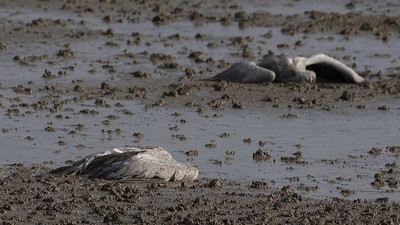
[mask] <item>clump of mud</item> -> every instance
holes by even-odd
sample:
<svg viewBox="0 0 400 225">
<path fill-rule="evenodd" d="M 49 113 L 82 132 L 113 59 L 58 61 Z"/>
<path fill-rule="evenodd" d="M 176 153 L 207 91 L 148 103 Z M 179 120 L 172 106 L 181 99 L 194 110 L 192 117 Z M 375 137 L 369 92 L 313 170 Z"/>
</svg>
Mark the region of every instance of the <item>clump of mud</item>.
<svg viewBox="0 0 400 225">
<path fill-rule="evenodd" d="M 271 158 L 270 154 L 266 151 L 261 149 L 259 149 L 254 153 L 253 154 L 253 160 L 258 161 L 265 161 Z"/>
</svg>

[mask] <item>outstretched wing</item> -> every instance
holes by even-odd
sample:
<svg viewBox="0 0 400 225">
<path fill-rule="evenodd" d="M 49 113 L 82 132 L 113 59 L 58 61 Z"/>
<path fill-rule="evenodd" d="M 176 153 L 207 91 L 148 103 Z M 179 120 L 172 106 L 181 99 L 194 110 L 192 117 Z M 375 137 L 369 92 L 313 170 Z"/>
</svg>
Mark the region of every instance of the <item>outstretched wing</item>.
<svg viewBox="0 0 400 225">
<path fill-rule="evenodd" d="M 134 156 L 144 151 L 138 148 L 115 148 L 105 152 L 89 155 L 69 166 L 62 167 L 52 170 L 51 173 L 58 174 L 82 174 L 80 175 L 88 174 L 92 174 L 103 169 L 105 167 L 111 165 L 118 164 L 125 161 Z"/>
<path fill-rule="evenodd" d="M 86 175 L 92 178 L 99 178 L 115 180 L 138 178 L 157 178 L 169 181 L 178 181 L 180 180 L 191 181 L 196 179 L 199 172 L 197 168 L 187 163 L 180 163 L 174 160 L 170 154 L 164 149 L 160 147 L 147 147 L 141 148 L 129 147 L 127 148 L 116 148 L 100 153 L 88 156 L 70 166 L 59 168 L 52 171 L 52 173 L 65 174 L 71 174 Z"/>
<path fill-rule="evenodd" d="M 361 83 L 364 79 L 353 70 L 347 66 L 343 63 L 335 59 L 324 54 L 318 54 L 304 60 L 306 70 L 310 70 L 315 72 L 318 80 L 324 80 L 340 82 L 351 83 Z"/>
<path fill-rule="evenodd" d="M 275 73 L 272 71 L 261 67 L 252 62 L 239 62 L 234 64 L 228 69 L 209 79 L 211 80 L 218 81 L 223 80 L 232 82 L 249 83 L 254 83 L 271 82 L 275 80 Z"/>
</svg>

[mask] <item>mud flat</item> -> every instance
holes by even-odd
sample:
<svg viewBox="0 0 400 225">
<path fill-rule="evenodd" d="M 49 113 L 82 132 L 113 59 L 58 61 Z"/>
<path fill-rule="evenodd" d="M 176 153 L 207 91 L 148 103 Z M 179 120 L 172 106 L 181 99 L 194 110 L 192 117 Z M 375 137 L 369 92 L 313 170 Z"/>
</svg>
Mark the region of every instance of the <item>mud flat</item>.
<svg viewBox="0 0 400 225">
<path fill-rule="evenodd" d="M 380 198 L 373 201 L 359 199 L 351 201 L 337 198 L 324 200 L 317 200 L 304 197 L 295 192 L 291 186 L 284 186 L 282 190 L 271 193 L 265 184 L 254 182 L 251 187 L 244 186 L 237 182 L 228 182 L 224 180 L 217 180 L 201 179 L 192 183 L 181 183 L 150 181 L 120 182 L 100 180 L 90 180 L 80 177 L 54 177 L 45 175 L 49 169 L 41 167 L 26 167 L 18 164 L 1 170 L 2 175 L 7 177 L 0 180 L 2 187 L 0 191 L 1 195 L 0 218 L 4 224 L 22 223 L 53 224 L 93 224 L 102 223 L 115 224 L 130 223 L 151 224 L 158 223 L 169 224 L 280 224 L 285 223 L 308 224 L 335 224 L 339 223 L 380 224 L 397 224 L 399 220 L 400 205 L 385 198 Z"/>
<path fill-rule="evenodd" d="M 188 2 L 170 1 L 161 4 L 157 1 L 130 2 L 124 1 L 0 1 L 0 130 L 1 198 L 0 221 L 6 223 L 61 223 L 169 223 L 173 224 L 292 223 L 399 223 L 399 159 L 400 107 L 399 7 L 398 2 L 340 1 L 318 3 L 303 0 L 275 3 L 271 1 Z M 71 163 L 86 155 L 110 148 L 135 145 L 159 145 L 170 151 L 175 159 L 196 165 L 200 171 L 200 180 L 189 184 L 140 181 L 126 183 L 70 177 L 55 177 L 47 175 L 49 169 Z M 242 84 L 204 81 L 238 61 L 259 59 L 269 51 L 308 56 L 322 52 L 343 61 L 367 79 L 363 84 L 317 83 L 263 84 Z"/>
</svg>

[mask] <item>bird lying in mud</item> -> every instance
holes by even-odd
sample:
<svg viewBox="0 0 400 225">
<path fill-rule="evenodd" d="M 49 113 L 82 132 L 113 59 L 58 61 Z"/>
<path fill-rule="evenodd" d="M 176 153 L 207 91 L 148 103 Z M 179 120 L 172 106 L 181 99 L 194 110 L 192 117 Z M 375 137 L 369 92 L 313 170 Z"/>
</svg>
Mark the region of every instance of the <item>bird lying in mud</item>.
<svg viewBox="0 0 400 225">
<path fill-rule="evenodd" d="M 101 178 L 111 180 L 125 180 L 139 178 L 158 178 L 167 181 L 192 181 L 196 179 L 199 172 L 197 168 L 187 163 L 180 163 L 174 160 L 170 154 L 164 149 L 160 147 L 127 147 L 125 148 L 116 148 L 100 153 L 87 156 L 70 166 L 62 167 L 56 169 L 50 172 L 52 173 L 61 174 L 71 174 L 86 175 L 90 178 Z"/>
<path fill-rule="evenodd" d="M 324 54 L 318 54 L 308 58 L 302 57 L 297 57 L 286 54 L 275 55 L 271 53 L 264 56 L 262 60 L 258 63 L 250 62 L 241 62 L 233 64 L 230 68 L 218 74 L 210 79 L 215 81 L 222 80 L 234 82 L 247 83 L 278 82 L 297 82 L 304 81 L 308 82 L 323 81 L 327 81 L 349 83 L 361 83 L 364 79 L 353 70 L 344 64 L 337 60 Z"/>
</svg>

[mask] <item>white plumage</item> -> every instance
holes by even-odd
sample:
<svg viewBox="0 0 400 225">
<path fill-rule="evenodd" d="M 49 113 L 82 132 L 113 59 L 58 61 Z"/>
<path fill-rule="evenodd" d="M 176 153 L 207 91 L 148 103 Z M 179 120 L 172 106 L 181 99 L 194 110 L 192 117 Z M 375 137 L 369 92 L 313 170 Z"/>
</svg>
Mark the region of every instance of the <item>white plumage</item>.
<svg viewBox="0 0 400 225">
<path fill-rule="evenodd" d="M 257 65 L 253 62 L 242 62 L 233 64 L 232 67 L 218 74 L 209 80 L 224 80 L 233 82 L 250 83 L 275 82 L 300 82 L 298 81 L 315 82 L 316 80 L 352 83 L 361 83 L 364 79 L 353 70 L 341 62 L 324 54 L 318 54 L 308 58 L 302 57 L 296 57 L 286 54 L 275 55 L 273 54 L 269 54 L 264 56 L 262 60 Z"/>
<path fill-rule="evenodd" d="M 70 166 L 62 167 L 51 171 L 54 173 L 60 173 L 86 175 L 92 178 L 100 178 L 112 180 L 139 178 L 158 178 L 167 181 L 192 181 L 196 179 L 199 172 L 197 168 L 187 163 L 180 163 L 173 159 L 171 155 L 164 149 L 160 147 L 128 147 L 124 148 L 116 148 L 99 153 L 87 156 Z"/>
</svg>

